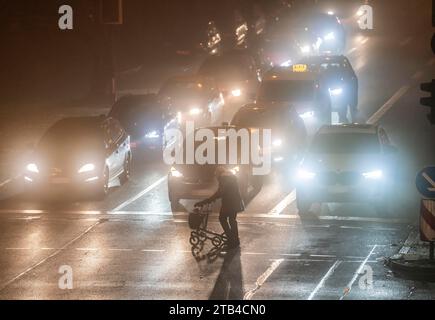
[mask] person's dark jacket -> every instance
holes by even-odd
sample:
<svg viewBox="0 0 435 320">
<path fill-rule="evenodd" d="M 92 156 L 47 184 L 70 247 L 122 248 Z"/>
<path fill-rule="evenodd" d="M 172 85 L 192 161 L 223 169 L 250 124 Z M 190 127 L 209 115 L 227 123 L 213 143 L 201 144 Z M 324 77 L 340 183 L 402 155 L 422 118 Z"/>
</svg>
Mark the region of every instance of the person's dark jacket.
<svg viewBox="0 0 435 320">
<path fill-rule="evenodd" d="M 236 213 L 243 212 L 245 209 L 244 203 L 240 192 L 238 184 L 237 177 L 231 174 L 222 174 L 219 179 L 219 187 L 216 193 L 208 199 L 207 199 L 197 204 L 199 205 L 203 205 L 211 203 L 218 199 L 222 199 L 221 212 L 229 213 Z"/>
</svg>

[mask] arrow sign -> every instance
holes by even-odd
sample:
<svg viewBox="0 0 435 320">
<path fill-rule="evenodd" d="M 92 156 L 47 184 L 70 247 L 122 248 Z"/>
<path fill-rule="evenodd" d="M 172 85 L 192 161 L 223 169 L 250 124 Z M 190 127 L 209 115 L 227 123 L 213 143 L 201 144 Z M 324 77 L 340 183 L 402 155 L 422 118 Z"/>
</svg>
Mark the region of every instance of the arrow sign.
<svg viewBox="0 0 435 320">
<path fill-rule="evenodd" d="M 417 175 L 416 181 L 416 185 L 418 190 L 423 197 L 427 199 L 435 199 L 435 167 L 428 167 L 424 169 Z"/>
</svg>

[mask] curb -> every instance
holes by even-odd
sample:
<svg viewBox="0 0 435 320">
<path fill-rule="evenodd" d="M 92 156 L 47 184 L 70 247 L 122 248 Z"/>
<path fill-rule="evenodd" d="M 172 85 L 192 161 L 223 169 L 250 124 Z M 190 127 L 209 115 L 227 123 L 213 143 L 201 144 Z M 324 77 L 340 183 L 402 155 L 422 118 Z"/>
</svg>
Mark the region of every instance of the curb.
<svg viewBox="0 0 435 320">
<path fill-rule="evenodd" d="M 423 279 L 427 281 L 435 281 L 435 260 L 431 260 L 426 256 L 419 254 L 412 254 L 412 248 L 424 246 L 420 241 L 420 236 L 418 230 L 413 229 L 406 240 L 399 252 L 393 256 L 386 259 L 386 265 L 399 276 L 400 276 L 412 279 Z"/>
</svg>

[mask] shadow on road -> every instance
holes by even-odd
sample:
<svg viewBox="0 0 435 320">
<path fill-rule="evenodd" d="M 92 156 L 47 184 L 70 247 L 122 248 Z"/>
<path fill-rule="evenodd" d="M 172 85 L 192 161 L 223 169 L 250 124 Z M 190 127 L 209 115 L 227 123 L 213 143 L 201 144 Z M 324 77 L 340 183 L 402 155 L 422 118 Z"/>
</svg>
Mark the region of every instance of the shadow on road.
<svg viewBox="0 0 435 320">
<path fill-rule="evenodd" d="M 241 257 L 241 253 L 240 249 L 238 250 L 231 251 L 226 254 L 221 270 L 209 299 L 212 300 L 242 300 L 244 295 L 242 274 Z"/>
</svg>

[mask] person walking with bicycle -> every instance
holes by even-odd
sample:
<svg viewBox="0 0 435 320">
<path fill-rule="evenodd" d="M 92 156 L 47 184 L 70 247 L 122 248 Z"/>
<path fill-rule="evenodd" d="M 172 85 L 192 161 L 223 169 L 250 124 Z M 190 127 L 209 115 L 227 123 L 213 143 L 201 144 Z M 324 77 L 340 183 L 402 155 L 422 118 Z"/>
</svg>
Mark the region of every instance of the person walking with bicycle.
<svg viewBox="0 0 435 320">
<path fill-rule="evenodd" d="M 227 249 L 235 249 L 240 247 L 240 242 L 238 230 L 237 214 L 244 211 L 245 209 L 244 203 L 240 192 L 237 177 L 229 171 L 222 167 L 218 167 L 215 172 L 215 175 L 219 183 L 218 189 L 214 195 L 207 199 L 195 204 L 195 207 L 200 207 L 212 203 L 221 198 L 222 204 L 220 211 L 219 220 L 221 225 L 228 240 L 227 245 Z"/>
</svg>

